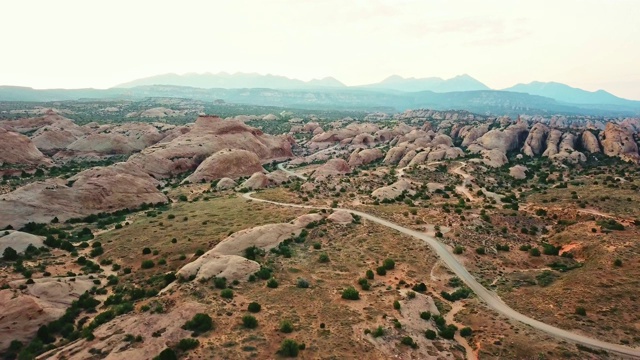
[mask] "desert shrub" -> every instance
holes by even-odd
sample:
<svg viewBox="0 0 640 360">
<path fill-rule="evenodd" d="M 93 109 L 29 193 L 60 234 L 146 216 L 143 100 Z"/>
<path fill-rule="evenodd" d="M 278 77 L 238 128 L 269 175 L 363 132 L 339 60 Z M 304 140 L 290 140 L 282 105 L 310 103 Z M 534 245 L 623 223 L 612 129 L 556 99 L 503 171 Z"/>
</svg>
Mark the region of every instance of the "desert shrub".
<svg viewBox="0 0 640 360">
<path fill-rule="evenodd" d="M 272 288 L 277 288 L 279 284 L 275 278 L 270 278 L 267 282 L 267 287 Z"/>
<path fill-rule="evenodd" d="M 407 297 L 410 299 L 414 299 L 416 297 L 416 293 L 413 291 L 408 291 L 407 293 Z"/>
<path fill-rule="evenodd" d="M 456 245 L 458 246 L 455 246 L 454 250 L 454 254 L 458 254 L 458 255 L 463 253 L 464 251 L 464 247 L 460 245 Z"/>
<path fill-rule="evenodd" d="M 232 299 L 234 295 L 233 292 L 233 290 L 229 289 L 223 289 L 220 294 L 221 297 L 227 299 Z"/>
<path fill-rule="evenodd" d="M 151 254 L 151 249 L 147 247 L 145 247 L 144 249 L 143 247 L 142 254 L 145 255 Z"/>
<path fill-rule="evenodd" d="M 374 279 L 374 272 L 370 269 L 366 271 L 366 278 L 370 280 Z"/>
<path fill-rule="evenodd" d="M 175 351 L 170 348 L 166 348 L 157 356 L 152 359 L 155 360 L 177 360 L 178 358 L 175 352 Z"/>
<path fill-rule="evenodd" d="M 261 306 L 259 303 L 255 302 L 250 302 L 248 306 L 248 311 L 253 313 L 257 313 L 260 312 L 261 308 Z"/>
<path fill-rule="evenodd" d="M 215 277 L 213 280 L 213 281 L 215 288 L 221 289 L 225 289 L 227 286 L 227 281 L 225 277 Z"/>
<path fill-rule="evenodd" d="M 193 338 L 183 338 L 185 339 L 181 339 L 177 346 L 177 348 L 183 351 L 186 351 L 197 348 L 200 344 L 198 340 Z"/>
<path fill-rule="evenodd" d="M 621 259 L 616 259 L 614 262 L 614 266 L 619 267 L 623 266 L 621 265 L 623 264 Z"/>
<path fill-rule="evenodd" d="M 258 322 L 256 318 L 254 316 L 250 315 L 244 315 L 242 319 L 243 326 L 246 328 L 252 329 L 257 327 L 258 326 Z"/>
<path fill-rule="evenodd" d="M 463 287 L 462 287 L 451 293 L 451 294 L 447 292 L 443 291 L 441 292 L 441 296 L 447 300 L 450 301 L 456 301 L 462 299 L 468 298 L 469 296 L 472 292 L 469 288 Z"/>
<path fill-rule="evenodd" d="M 213 329 L 213 322 L 212 318 L 208 315 L 203 313 L 196 313 L 193 318 L 185 323 L 182 328 L 186 330 L 193 331 L 196 336 L 202 333 L 209 331 Z"/>
<path fill-rule="evenodd" d="M 575 314 L 582 316 L 586 316 L 587 314 L 586 309 L 583 307 L 576 307 L 575 312 Z"/>
<path fill-rule="evenodd" d="M 418 347 L 417 343 L 409 336 L 406 336 L 401 339 L 401 344 L 409 346 L 415 349 L 416 348 Z"/>
<path fill-rule="evenodd" d="M 472 329 L 469 327 L 465 327 L 460 330 L 460 335 L 464 337 L 467 337 L 472 335 Z"/>
<path fill-rule="evenodd" d="M 384 330 L 382 327 L 383 326 L 379 326 L 371 333 L 374 338 L 375 338 L 379 337 L 384 336 L 385 331 Z"/>
<path fill-rule="evenodd" d="M 195 253 L 196 256 L 202 256 L 204 254 L 204 250 L 200 249 L 198 249 Z"/>
<path fill-rule="evenodd" d="M 255 276 L 261 279 L 266 280 L 271 278 L 272 271 L 270 268 L 262 267 L 255 273 Z"/>
<path fill-rule="evenodd" d="M 361 278 L 358 280 L 358 284 L 361 286 L 362 290 L 364 290 L 366 291 L 370 289 L 370 285 L 367 279 L 363 278 Z"/>
<path fill-rule="evenodd" d="M 3 253 L 3 259 L 6 261 L 14 261 L 18 259 L 19 257 L 18 252 L 14 249 L 10 247 L 6 247 Z"/>
<path fill-rule="evenodd" d="M 280 324 L 280 332 L 286 333 L 290 333 L 294 331 L 294 328 L 292 323 L 288 320 L 282 320 Z"/>
<path fill-rule="evenodd" d="M 439 329 L 439 334 L 442 338 L 447 339 L 453 339 L 457 330 L 457 326 L 449 324 L 451 325 L 444 326 Z"/>
<path fill-rule="evenodd" d="M 103 254 L 104 253 L 104 249 L 101 246 L 93 248 L 90 252 L 90 256 L 93 257 L 95 257 Z"/>
<path fill-rule="evenodd" d="M 321 249 L 321 243 L 317 242 L 313 244 L 313 248 L 317 250 Z"/>
<path fill-rule="evenodd" d="M 420 313 L 420 318 L 427 321 L 431 319 L 431 313 L 429 311 L 425 311 Z"/>
<path fill-rule="evenodd" d="M 434 330 L 430 330 L 430 329 L 425 331 L 425 337 L 430 340 L 434 340 L 436 337 L 436 332 Z"/>
<path fill-rule="evenodd" d="M 427 289 L 427 288 L 426 284 L 422 283 L 421 283 L 414 285 L 412 288 L 412 290 L 417 292 L 421 292 L 421 293 L 426 291 Z"/>
<path fill-rule="evenodd" d="M 543 271 L 543 272 L 536 276 L 537 283 L 542 287 L 544 287 L 548 286 L 554 282 L 557 277 L 558 276 L 551 271 L 547 270 Z"/>
<path fill-rule="evenodd" d="M 319 257 L 319 262 L 324 263 L 326 263 L 330 261 L 329 256 L 325 253 L 321 253 Z"/>
<path fill-rule="evenodd" d="M 382 266 L 387 270 L 391 270 L 395 268 L 395 261 L 392 259 L 388 258 L 383 261 L 383 265 Z"/>
<path fill-rule="evenodd" d="M 556 247 L 552 245 L 547 243 L 544 243 L 542 244 L 543 248 L 543 254 L 548 255 L 556 256 L 558 255 L 561 248 L 562 247 Z"/>
<path fill-rule="evenodd" d="M 393 307 L 395 310 L 399 310 L 401 307 L 400 303 L 398 302 L 400 301 L 395 300 L 393 303 Z"/>
<path fill-rule="evenodd" d="M 299 353 L 299 347 L 300 345 L 295 341 L 291 339 L 285 339 L 281 344 L 280 348 L 278 352 L 281 356 L 288 357 L 296 357 Z"/>
<path fill-rule="evenodd" d="M 356 289 L 352 287 L 349 287 L 342 291 L 342 297 L 343 299 L 352 300 L 357 300 L 361 297 L 359 297 L 359 293 Z"/>
<path fill-rule="evenodd" d="M 497 251 L 502 251 L 506 252 L 510 251 L 509 245 L 505 244 L 504 245 L 500 244 L 497 244 L 496 247 Z"/>
<path fill-rule="evenodd" d="M 382 276 L 386 275 L 386 268 L 382 266 L 381 266 L 376 269 L 376 271 L 377 275 Z"/>
<path fill-rule="evenodd" d="M 485 248 L 483 247 L 479 247 L 475 249 L 475 252 L 480 255 L 484 255 L 486 252 Z"/>
<path fill-rule="evenodd" d="M 455 288 L 459 287 L 464 285 L 464 284 L 460 278 L 456 276 L 455 276 L 448 280 L 448 286 Z"/>
<path fill-rule="evenodd" d="M 151 260 L 146 260 L 141 263 L 141 268 L 144 269 L 149 269 L 154 267 L 155 265 L 153 261 Z"/>
<path fill-rule="evenodd" d="M 539 257 L 541 254 L 540 250 L 537 248 L 532 248 L 529 250 L 529 254 L 534 257 Z"/>
<path fill-rule="evenodd" d="M 298 278 L 296 286 L 299 288 L 308 288 L 310 284 L 309 283 L 308 281 L 302 278 Z"/>
</svg>

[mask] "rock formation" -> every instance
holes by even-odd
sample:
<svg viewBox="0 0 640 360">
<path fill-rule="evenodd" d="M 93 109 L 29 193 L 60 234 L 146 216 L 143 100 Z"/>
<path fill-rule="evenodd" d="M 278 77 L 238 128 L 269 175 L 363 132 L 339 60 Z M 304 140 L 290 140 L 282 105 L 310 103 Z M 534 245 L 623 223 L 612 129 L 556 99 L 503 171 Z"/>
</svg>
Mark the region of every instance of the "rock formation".
<svg viewBox="0 0 640 360">
<path fill-rule="evenodd" d="M 245 176 L 249 176 L 257 172 L 262 172 L 263 170 L 260 160 L 256 154 L 249 151 L 237 149 L 226 149 L 215 153 L 206 159 L 196 168 L 195 172 L 184 180 L 192 183 L 203 182 L 208 182 L 225 177 L 234 178 Z"/>
</svg>

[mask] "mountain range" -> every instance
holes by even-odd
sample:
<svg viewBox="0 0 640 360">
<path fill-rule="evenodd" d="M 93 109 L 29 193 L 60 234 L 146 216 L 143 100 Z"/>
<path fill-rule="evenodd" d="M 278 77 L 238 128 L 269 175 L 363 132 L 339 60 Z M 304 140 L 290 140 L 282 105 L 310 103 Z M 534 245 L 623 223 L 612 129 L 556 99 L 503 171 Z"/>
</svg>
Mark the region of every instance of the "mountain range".
<svg viewBox="0 0 640 360">
<path fill-rule="evenodd" d="M 523 113 L 557 113 L 608 116 L 640 116 L 640 101 L 624 99 L 602 90 L 592 92 L 553 82 L 534 82 L 527 84 L 519 84 L 503 90 L 493 90 L 481 82 L 466 74 L 447 79 L 435 77 L 423 78 L 406 78 L 396 75 L 391 76 L 378 83 L 358 86 L 348 86 L 331 77 L 306 81 L 274 75 L 263 75 L 255 73 L 207 73 L 201 74 L 190 73 L 182 75 L 165 74 L 135 80 L 107 89 L 58 89 L 36 90 L 30 88 L 10 86 L 0 86 L 0 101 L 31 101 L 40 102 L 85 99 L 120 99 L 150 97 L 176 97 L 207 101 L 222 99 L 227 102 L 257 105 L 270 105 L 309 109 L 326 109 L 331 108 L 369 110 L 384 108 L 400 111 L 411 108 L 428 107 L 441 110 L 461 109 L 483 113 L 510 114 Z"/>
</svg>

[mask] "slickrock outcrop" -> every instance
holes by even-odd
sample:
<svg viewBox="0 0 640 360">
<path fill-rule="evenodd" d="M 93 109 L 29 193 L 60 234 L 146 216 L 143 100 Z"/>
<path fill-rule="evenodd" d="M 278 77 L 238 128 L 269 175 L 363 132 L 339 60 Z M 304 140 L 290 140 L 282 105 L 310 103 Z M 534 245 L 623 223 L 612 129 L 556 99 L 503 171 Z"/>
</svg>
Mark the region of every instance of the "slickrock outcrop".
<svg viewBox="0 0 640 360">
<path fill-rule="evenodd" d="M 549 128 L 545 125 L 541 123 L 537 123 L 533 125 L 525 141 L 522 151 L 524 154 L 530 157 L 541 155 L 545 150 L 546 146 L 545 146 L 548 134 L 549 134 Z"/>
<path fill-rule="evenodd" d="M 562 138 L 562 132 L 556 129 L 552 129 L 549 133 L 546 144 L 547 144 L 546 149 L 541 156 L 550 157 L 556 155 L 559 151 L 559 144 Z"/>
<path fill-rule="evenodd" d="M 274 136 L 268 135 L 257 129 L 248 126 L 241 122 L 232 120 L 223 120 L 218 117 L 210 116 L 201 116 L 196 121 L 190 131 L 168 142 L 161 142 L 146 148 L 140 153 L 132 156 L 129 161 L 139 166 L 146 172 L 157 178 L 163 178 L 194 169 L 209 156 L 223 149 L 241 149 L 255 153 L 263 163 L 271 160 L 288 158 L 293 156 L 291 149 L 294 140 L 289 136 Z"/>
<path fill-rule="evenodd" d="M 260 160 L 256 154 L 249 151 L 237 149 L 226 149 L 215 153 L 206 159 L 196 168 L 195 172 L 184 180 L 192 183 L 203 182 L 207 182 L 225 177 L 234 178 L 245 176 L 249 176 L 257 172 L 262 172 L 263 170 Z"/>
<path fill-rule="evenodd" d="M 162 203 L 167 201 L 167 197 L 156 188 L 160 183 L 131 163 L 120 163 L 107 167 L 95 167 L 81 172 L 66 180 L 55 178 L 29 184 L 9 193 L 0 196 L 0 227 L 11 225 L 17 229 L 28 222 L 49 223 L 55 216 L 61 221 L 77 217 L 84 217 L 91 214 L 138 207 L 143 203 Z"/>
<path fill-rule="evenodd" d="M 231 189 L 236 187 L 237 183 L 232 179 L 227 177 L 220 179 L 216 185 L 216 189 L 220 191 L 221 190 Z"/>
<path fill-rule="evenodd" d="M 6 248 L 10 247 L 20 253 L 25 251 L 29 245 L 33 245 L 37 248 L 44 246 L 43 239 L 44 241 L 44 237 L 38 236 L 31 234 L 23 232 L 10 230 L 8 235 L 7 233 L 6 236 L 4 230 L 0 235 L 0 254 L 3 253 Z"/>
<path fill-rule="evenodd" d="M 515 165 L 509 169 L 509 172 L 510 176 L 516 179 L 525 179 L 526 177 L 526 171 L 528 170 L 527 167 L 520 165 Z"/>
<path fill-rule="evenodd" d="M 345 160 L 341 159 L 331 159 L 324 164 L 317 168 L 311 177 L 317 180 L 324 180 L 330 176 L 334 176 L 346 174 L 351 172 L 351 169 L 349 165 Z"/>
<path fill-rule="evenodd" d="M 618 157 L 625 161 L 638 163 L 640 160 L 640 156 L 638 153 L 638 147 L 633 137 L 633 134 L 628 130 L 619 125 L 609 122 L 606 126 L 605 130 L 600 133 L 600 142 L 602 146 L 604 155 Z"/>
<path fill-rule="evenodd" d="M 335 223 L 340 224 L 348 224 L 353 222 L 353 216 L 349 212 L 342 210 L 337 210 L 327 217 L 328 220 Z"/>
<path fill-rule="evenodd" d="M 350 155 L 348 163 L 350 167 L 354 168 L 359 166 L 368 164 L 377 160 L 384 156 L 380 149 L 374 148 L 375 149 L 354 150 Z"/>
<path fill-rule="evenodd" d="M 0 152 L 0 165 L 7 164 L 16 164 L 30 166 L 35 167 L 33 166 L 43 165 L 48 166 L 52 164 L 51 159 L 47 158 L 32 142 L 29 138 L 16 132 L 10 131 L 0 128 L 0 144 L 2 144 L 2 149 Z"/>
<path fill-rule="evenodd" d="M 586 152 L 593 153 L 600 153 L 601 151 L 598 139 L 590 130 L 584 130 L 580 138 L 581 142 L 581 146 Z"/>
<path fill-rule="evenodd" d="M 404 192 L 411 194 L 415 193 L 412 189 L 411 183 L 407 180 L 401 179 L 392 184 L 388 186 L 382 187 L 377 189 L 372 192 L 371 196 L 379 200 L 390 199 L 394 199 L 399 196 Z"/>
<path fill-rule="evenodd" d="M 266 174 L 262 172 L 256 172 L 248 179 L 243 183 L 242 182 L 242 187 L 253 190 L 263 189 L 269 187 L 270 181 Z"/>
<path fill-rule="evenodd" d="M 210 279 L 214 277 L 223 277 L 230 281 L 235 280 L 242 281 L 246 280 L 249 275 L 254 273 L 260 269 L 260 265 L 256 262 L 237 255 L 225 255 L 219 254 L 213 251 L 209 251 L 181 268 L 176 275 L 186 278 L 195 277 L 195 280 L 206 279 Z"/>
</svg>

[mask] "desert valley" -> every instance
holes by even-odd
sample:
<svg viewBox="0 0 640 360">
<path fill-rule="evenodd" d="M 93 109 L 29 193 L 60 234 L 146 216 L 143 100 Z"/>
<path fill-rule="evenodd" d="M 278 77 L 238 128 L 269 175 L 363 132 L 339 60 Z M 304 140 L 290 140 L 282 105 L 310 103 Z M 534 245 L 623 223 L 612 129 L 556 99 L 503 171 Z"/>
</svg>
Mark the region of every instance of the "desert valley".
<svg viewBox="0 0 640 360">
<path fill-rule="evenodd" d="M 490 116 L 463 111 L 408 110 L 401 112 L 320 112 L 257 107 L 232 110 L 247 112 L 223 118 L 204 114 L 196 101 L 149 99 L 135 112 L 124 113 L 131 101 L 69 101 L 54 103 L 4 103 L 0 128 L 2 187 L 0 198 L 0 251 L 3 255 L 0 273 L 0 350 L 7 359 L 73 359 L 270 358 L 296 356 L 304 358 L 439 359 L 510 358 L 630 358 L 640 355 L 640 321 L 636 291 L 639 276 L 638 137 L 640 118 L 567 115 Z"/>
</svg>

